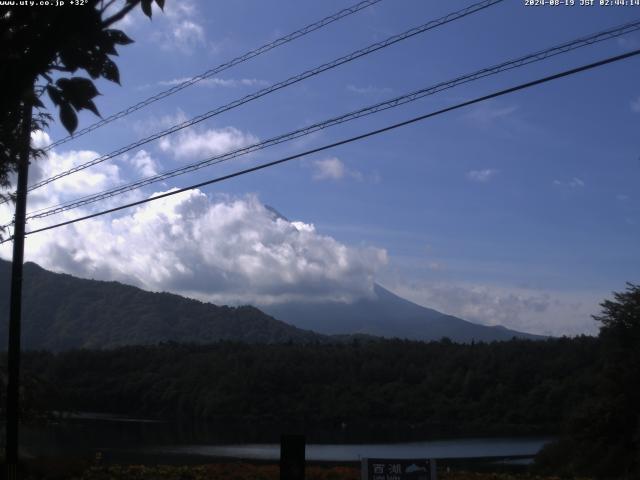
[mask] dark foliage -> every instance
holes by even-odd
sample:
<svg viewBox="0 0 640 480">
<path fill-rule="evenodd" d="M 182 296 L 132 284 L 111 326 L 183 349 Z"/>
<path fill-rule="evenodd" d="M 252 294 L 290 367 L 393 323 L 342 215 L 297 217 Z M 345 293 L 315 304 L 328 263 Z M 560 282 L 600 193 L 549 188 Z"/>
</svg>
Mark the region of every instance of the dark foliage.
<svg viewBox="0 0 640 480">
<path fill-rule="evenodd" d="M 92 281 L 47 271 L 32 263 L 26 263 L 24 267 L 22 347 L 26 349 L 62 350 L 76 348 L 108 348 L 126 345 L 155 344 L 168 341 L 207 343 L 223 340 L 270 343 L 291 341 L 296 342 L 324 341 L 326 337 L 285 324 L 250 306 L 234 307 L 218 306 L 167 293 L 153 293 L 116 282 Z M 6 345 L 9 293 L 10 263 L 0 259 L 0 345 Z"/>
<path fill-rule="evenodd" d="M 53 384 L 47 381 L 40 375 L 36 372 L 23 372 L 21 380 L 20 401 L 20 418 L 22 423 L 29 424 L 45 423 L 51 420 L 55 415 L 53 409 L 51 408 L 52 402 L 58 404 L 61 402 L 58 388 Z M 6 406 L 6 396 L 8 376 L 7 371 L 6 356 L 0 357 L 0 416 L 4 422 L 4 410 Z"/>
<path fill-rule="evenodd" d="M 67 8 L 52 8 L 22 5 L 0 6 L 0 187 L 9 187 L 9 174 L 16 170 L 16 156 L 20 147 L 17 143 L 24 125 L 24 104 L 28 103 L 39 109 L 45 108 L 40 98 L 46 91 L 53 104 L 58 108 L 60 121 L 71 134 L 78 125 L 77 112 L 84 109 L 100 115 L 93 99 L 100 94 L 91 80 L 102 78 L 119 83 L 119 71 L 111 57 L 117 56 L 116 46 L 132 43 L 131 39 L 121 31 L 110 27 L 139 4 L 146 15 L 151 17 L 151 0 L 127 0 L 117 11 L 107 10 L 114 2 L 101 0 L 87 0 L 86 4 Z M 34 128 L 42 128 L 51 117 L 42 111 Z M 76 76 L 66 77 L 83 69 L 92 79 Z M 164 7 L 164 0 L 155 0 L 160 7 Z"/>
<path fill-rule="evenodd" d="M 221 419 L 233 418 L 269 422 L 295 421 L 315 424 L 338 425 L 342 422 L 387 425 L 446 433 L 551 433 L 594 388 L 594 364 L 599 346 L 593 337 L 540 341 L 521 340 L 463 345 L 446 342 L 372 341 L 341 344 L 307 344 L 253 345 L 225 342 L 207 346 L 168 344 L 150 347 L 128 347 L 104 351 L 83 350 L 60 353 L 30 352 L 24 358 L 25 371 L 36 373 L 61 390 L 60 402 L 52 408 L 174 418 Z"/>
<path fill-rule="evenodd" d="M 539 463 L 543 469 L 570 475 L 587 475 L 602 478 L 640 478 L 640 286 L 629 284 L 626 292 L 614 293 L 614 300 L 606 300 L 601 304 L 602 314 L 593 318 L 601 323 L 600 333 L 601 353 L 596 364 L 597 386 L 570 417 L 565 435 L 557 442 L 548 446 L 540 456 Z"/>
</svg>

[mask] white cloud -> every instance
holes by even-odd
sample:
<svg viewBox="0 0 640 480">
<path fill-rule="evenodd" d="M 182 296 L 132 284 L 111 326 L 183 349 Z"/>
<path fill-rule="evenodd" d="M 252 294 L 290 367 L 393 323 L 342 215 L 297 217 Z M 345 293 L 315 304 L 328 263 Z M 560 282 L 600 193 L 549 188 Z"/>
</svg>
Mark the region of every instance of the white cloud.
<svg viewBox="0 0 640 480">
<path fill-rule="evenodd" d="M 175 159 L 195 161 L 202 159 L 207 156 L 214 156 L 245 147 L 259 142 L 258 138 L 252 134 L 243 132 L 233 127 L 227 127 L 219 129 L 209 129 L 202 131 L 194 129 L 183 130 L 172 137 L 164 137 L 159 143 L 160 150 L 170 153 Z"/>
<path fill-rule="evenodd" d="M 191 20 L 183 20 L 172 27 L 173 39 L 175 42 L 173 46 L 176 46 L 182 50 L 189 50 L 205 43 L 205 36 L 203 27 Z"/>
<path fill-rule="evenodd" d="M 518 107 L 516 106 L 504 106 L 506 107 L 499 106 L 493 102 L 483 102 L 475 107 L 468 113 L 463 116 L 482 127 L 488 127 L 499 121 L 509 117 L 517 111 Z"/>
<path fill-rule="evenodd" d="M 37 148 L 44 148 L 51 144 L 51 140 L 49 134 L 42 130 L 37 130 L 31 133 L 31 143 L 32 147 Z"/>
<path fill-rule="evenodd" d="M 476 284 L 430 283 L 408 285 L 400 284 L 391 289 L 402 296 L 415 302 L 470 321 L 488 325 L 501 325 L 515 330 L 544 335 L 564 335 L 593 334 L 597 333 L 597 325 L 590 316 L 599 312 L 598 303 L 603 299 L 601 292 L 570 293 Z"/>
<path fill-rule="evenodd" d="M 29 193 L 27 214 L 54 206 L 89 194 L 93 194 L 112 187 L 123 182 L 122 170 L 118 165 L 108 162 L 104 162 L 74 173 L 49 183 Z M 79 150 L 59 151 L 55 149 L 47 151 L 46 155 L 32 161 L 30 166 L 29 181 L 30 185 L 49 178 L 71 168 L 95 159 L 102 155 L 98 152 L 87 150 Z M 94 208 L 108 208 L 112 206 L 139 198 L 140 192 L 131 192 L 113 199 L 103 201 Z M 32 145 L 42 147 L 50 144 L 50 136 L 45 132 L 37 131 L 32 134 Z M 11 205 L 4 204 L 0 206 L 0 223 L 5 224 L 12 218 L 13 214 Z M 42 226 L 56 222 L 62 217 L 49 217 L 44 220 L 33 220 L 28 222 L 28 227 Z M 78 216 L 78 210 L 73 210 L 64 215 L 61 219 L 67 219 Z"/>
<path fill-rule="evenodd" d="M 346 169 L 342 161 L 335 157 L 314 161 L 314 166 L 316 171 L 314 175 L 314 179 L 322 180 L 326 179 L 339 180 L 343 178 L 346 174 Z"/>
<path fill-rule="evenodd" d="M 261 141 L 258 137 L 249 132 L 244 132 L 232 126 L 217 128 L 204 129 L 194 126 L 179 131 L 172 135 L 161 138 L 158 143 L 159 149 L 178 160 L 197 161 L 209 156 L 216 156 L 252 145 Z M 183 123 L 187 121 L 187 117 L 183 111 L 178 110 L 176 114 L 166 115 L 159 117 L 149 118 L 143 121 L 139 121 L 134 124 L 134 130 L 141 136 L 147 136 Z"/>
<path fill-rule="evenodd" d="M 126 160 L 144 177 L 153 176 L 158 174 L 158 166 L 156 161 L 143 149 L 139 151 L 132 157 Z"/>
<path fill-rule="evenodd" d="M 191 0 L 182 0 L 178 2 L 166 2 L 164 12 L 168 18 L 176 20 L 180 20 L 184 18 L 190 18 L 195 17 L 197 13 L 195 3 Z"/>
<path fill-rule="evenodd" d="M 103 162 L 92 167 L 62 178 L 48 185 L 46 195 L 63 196 L 84 195 L 104 189 L 120 180 L 120 171 L 118 166 L 107 162 Z M 34 161 L 30 170 L 30 183 L 34 183 L 67 170 L 73 167 L 95 159 L 101 155 L 97 152 L 88 150 L 76 151 L 72 150 L 59 153 L 53 150 L 48 152 L 46 157 Z M 41 195 L 44 189 L 39 189 L 30 195 L 30 202 L 37 195 Z"/>
<path fill-rule="evenodd" d="M 556 179 L 553 182 L 554 185 L 561 186 L 566 186 L 570 188 L 581 188 L 585 187 L 585 183 L 581 178 L 577 177 L 572 177 L 571 179 L 567 181 L 563 181 Z"/>
<path fill-rule="evenodd" d="M 264 80 L 253 78 L 239 78 L 241 79 L 227 78 L 212 77 L 204 79 L 198 81 L 195 85 L 210 87 L 219 87 L 234 88 L 242 86 L 266 86 L 270 83 Z M 168 80 L 164 80 L 157 82 L 157 85 L 162 86 L 172 86 L 179 85 L 187 81 L 189 81 L 194 77 L 185 77 Z"/>
<path fill-rule="evenodd" d="M 354 93 L 362 95 L 377 95 L 389 93 L 393 91 L 391 88 L 385 87 L 378 87 L 371 85 L 364 87 L 359 87 L 352 85 L 347 85 L 347 90 Z"/>
<path fill-rule="evenodd" d="M 472 170 L 467 173 L 467 179 L 477 182 L 487 182 L 497 174 L 499 170 L 491 169 L 485 169 L 481 170 Z"/>
<path fill-rule="evenodd" d="M 313 178 L 317 180 L 332 180 L 336 181 L 349 177 L 361 181 L 363 180 L 363 176 L 361 172 L 354 170 L 347 169 L 347 168 L 341 160 L 336 157 L 330 157 L 325 159 L 317 160 L 313 162 L 314 173 Z"/>
<path fill-rule="evenodd" d="M 27 258 L 47 268 L 86 277 L 127 282 L 152 290 L 175 292 L 218 303 L 269 303 L 292 300 L 334 300 L 349 301 L 372 294 L 374 274 L 387 260 L 385 251 L 377 248 L 354 248 L 318 233 L 311 224 L 288 221 L 264 205 L 255 197 L 210 199 L 201 191 L 190 191 L 146 204 L 116 218 L 104 216 L 52 231 L 49 235 L 33 235 L 28 242 Z M 8 257 L 9 249 L 3 247 L 3 257 Z"/>
<path fill-rule="evenodd" d="M 640 96 L 631 102 L 630 106 L 632 111 L 638 113 L 640 113 Z"/>
<path fill-rule="evenodd" d="M 177 51 L 183 54 L 192 54 L 197 48 L 206 46 L 207 41 L 204 27 L 199 22 L 198 10 L 192 0 L 182 0 L 175 2 L 167 2 L 165 8 L 164 13 L 153 17 L 159 18 L 162 23 L 162 30 L 154 33 L 153 38 L 159 43 L 161 48 L 167 51 Z"/>
<path fill-rule="evenodd" d="M 315 226 L 312 224 L 307 224 L 303 222 L 298 221 L 294 221 L 290 223 L 299 231 L 304 231 L 313 233 L 314 231 L 315 233 Z"/>
</svg>

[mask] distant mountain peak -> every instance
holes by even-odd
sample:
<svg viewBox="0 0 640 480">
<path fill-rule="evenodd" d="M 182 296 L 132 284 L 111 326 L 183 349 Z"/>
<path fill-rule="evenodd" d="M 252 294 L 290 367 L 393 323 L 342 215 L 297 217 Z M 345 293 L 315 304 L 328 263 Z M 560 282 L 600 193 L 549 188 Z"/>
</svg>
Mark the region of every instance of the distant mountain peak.
<svg viewBox="0 0 640 480">
<path fill-rule="evenodd" d="M 456 342 L 511 340 L 511 338 L 540 339 L 546 338 L 512 330 L 502 326 L 487 326 L 474 323 L 419 305 L 400 297 L 379 284 L 374 283 L 374 296 L 362 298 L 350 304 L 337 302 L 312 303 L 294 303 L 260 306 L 261 309 L 279 319 L 296 326 L 329 335 L 361 333 L 391 338 L 395 337 L 415 340 L 432 341 L 447 337 Z"/>
<path fill-rule="evenodd" d="M 290 222 L 290 220 L 279 212 L 278 210 L 271 206 L 265 204 L 264 206 L 266 210 L 270 212 L 272 214 L 272 218 L 275 220 L 279 219 L 283 220 L 287 222 Z"/>
</svg>

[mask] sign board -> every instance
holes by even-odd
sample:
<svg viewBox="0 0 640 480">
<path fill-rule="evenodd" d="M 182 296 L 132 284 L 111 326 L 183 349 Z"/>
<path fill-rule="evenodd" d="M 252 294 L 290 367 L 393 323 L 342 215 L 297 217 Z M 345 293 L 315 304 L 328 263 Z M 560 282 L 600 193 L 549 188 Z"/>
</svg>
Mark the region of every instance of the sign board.
<svg viewBox="0 0 640 480">
<path fill-rule="evenodd" d="M 361 480 L 436 480 L 436 464 L 434 459 L 387 459 L 363 458 L 361 468 Z"/>
</svg>

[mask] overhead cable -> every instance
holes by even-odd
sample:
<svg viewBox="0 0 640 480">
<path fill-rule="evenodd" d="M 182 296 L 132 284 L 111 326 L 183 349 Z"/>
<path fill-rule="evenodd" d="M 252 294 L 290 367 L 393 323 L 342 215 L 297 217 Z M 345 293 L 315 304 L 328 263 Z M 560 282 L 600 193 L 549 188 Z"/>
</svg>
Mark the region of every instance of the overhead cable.
<svg viewBox="0 0 640 480">
<path fill-rule="evenodd" d="M 27 216 L 28 220 L 46 217 L 93 203 L 149 185 L 220 163 L 260 150 L 305 136 L 318 131 L 366 116 L 393 108 L 443 91 L 460 85 L 536 62 L 586 46 L 632 32 L 640 29 L 640 19 L 586 36 L 543 50 L 532 53 L 443 82 L 399 96 L 338 116 L 228 152 L 210 157 L 198 162 L 148 177 L 95 194 L 89 195 L 56 205 L 29 212 Z"/>
<path fill-rule="evenodd" d="M 277 160 L 204 181 L 179 189 L 170 191 L 141 200 L 80 217 L 29 231 L 26 235 L 35 234 L 97 217 L 154 201 L 188 191 L 241 176 L 250 173 L 271 167 L 302 157 L 354 142 L 421 121 L 452 111 L 485 101 L 546 83 L 609 64 L 640 55 L 640 48 L 632 51 L 551 75 L 518 85 L 432 112 L 422 115 L 372 131 L 309 150 Z M 13 237 L 9 237 L 0 243 L 10 241 Z"/>
<path fill-rule="evenodd" d="M 484 0 L 462 9 L 408 30 L 334 60 L 252 93 L 225 105 L 221 106 L 183 122 L 139 140 L 123 147 L 31 185 L 28 190 L 32 191 L 54 181 L 108 160 L 146 144 L 196 124 L 227 111 L 296 83 L 390 46 L 417 35 L 483 10 L 505 0 Z"/>
</svg>

